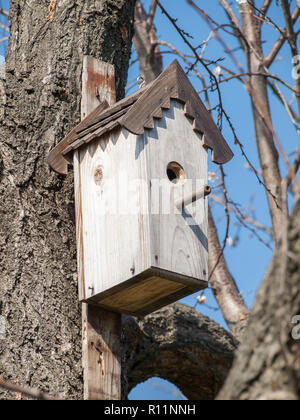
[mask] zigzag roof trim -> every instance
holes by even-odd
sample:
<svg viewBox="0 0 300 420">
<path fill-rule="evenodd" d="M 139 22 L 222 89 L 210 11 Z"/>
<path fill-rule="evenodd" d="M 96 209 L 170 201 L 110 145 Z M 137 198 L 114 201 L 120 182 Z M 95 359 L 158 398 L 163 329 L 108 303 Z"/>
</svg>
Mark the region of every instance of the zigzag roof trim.
<svg viewBox="0 0 300 420">
<path fill-rule="evenodd" d="M 102 103 L 63 140 L 50 152 L 48 159 L 50 166 L 59 173 L 67 174 L 67 168 L 72 160 L 70 154 L 84 144 L 89 143 L 118 127 L 122 127 L 137 135 L 142 135 L 146 129 L 154 129 L 154 119 L 160 119 L 163 115 L 163 109 L 169 109 L 171 105 L 171 99 L 176 100 L 184 104 L 185 116 L 193 120 L 193 130 L 203 134 L 203 146 L 211 149 L 213 162 L 223 164 L 232 159 L 233 154 L 218 128 L 193 87 L 177 60 L 175 60 L 155 81 L 109 108 L 106 102 Z"/>
</svg>

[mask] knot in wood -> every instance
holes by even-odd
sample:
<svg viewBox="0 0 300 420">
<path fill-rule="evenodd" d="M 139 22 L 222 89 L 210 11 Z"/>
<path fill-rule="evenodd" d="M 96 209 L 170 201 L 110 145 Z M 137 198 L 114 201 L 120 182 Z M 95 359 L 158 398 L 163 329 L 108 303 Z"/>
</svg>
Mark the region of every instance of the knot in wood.
<svg viewBox="0 0 300 420">
<path fill-rule="evenodd" d="M 98 166 L 95 171 L 94 174 L 94 178 L 96 185 L 100 185 L 102 181 L 103 177 L 103 168 L 100 166 Z"/>
</svg>

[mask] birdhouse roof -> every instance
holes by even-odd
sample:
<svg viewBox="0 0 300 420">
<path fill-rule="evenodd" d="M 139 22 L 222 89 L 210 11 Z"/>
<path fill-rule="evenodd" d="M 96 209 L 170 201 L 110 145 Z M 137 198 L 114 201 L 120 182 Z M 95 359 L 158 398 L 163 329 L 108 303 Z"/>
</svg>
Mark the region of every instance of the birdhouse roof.
<svg viewBox="0 0 300 420">
<path fill-rule="evenodd" d="M 142 135 L 146 129 L 154 129 L 154 119 L 161 119 L 163 115 L 163 110 L 170 108 L 172 99 L 184 103 L 184 114 L 193 121 L 192 129 L 203 135 L 203 146 L 212 150 L 212 161 L 221 165 L 232 159 L 233 154 L 218 128 L 214 122 L 211 115 L 207 110 L 177 60 L 175 60 L 156 80 L 129 96 L 110 107 L 107 102 L 103 102 L 60 142 L 49 154 L 48 161 L 51 167 L 59 173 L 66 174 L 68 165 L 72 161 L 70 154 L 81 146 L 87 144 L 117 128 L 124 128 L 136 135 Z"/>
</svg>

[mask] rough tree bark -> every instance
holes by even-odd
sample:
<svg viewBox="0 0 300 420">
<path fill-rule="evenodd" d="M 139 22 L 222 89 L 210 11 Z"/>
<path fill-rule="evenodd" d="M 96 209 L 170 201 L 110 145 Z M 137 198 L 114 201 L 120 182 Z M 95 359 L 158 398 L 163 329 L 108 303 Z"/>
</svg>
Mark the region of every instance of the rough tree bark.
<svg viewBox="0 0 300 420">
<path fill-rule="evenodd" d="M 263 283 L 258 293 L 242 343 L 237 354 L 237 359 L 224 387 L 219 395 L 219 399 L 234 400 L 300 400 L 300 340 L 292 339 L 292 329 L 296 326 L 292 324 L 293 317 L 300 315 L 300 295 L 299 291 L 300 277 L 300 193 L 299 191 L 295 208 L 289 224 L 288 233 L 288 249 L 280 248 L 276 253 Z M 287 257 L 287 266 L 283 273 L 282 266 Z"/>
<path fill-rule="evenodd" d="M 153 81 L 162 71 L 163 65 L 159 47 L 156 43 L 157 39 L 156 34 L 156 29 L 153 23 L 153 21 L 157 5 L 156 1 L 154 0 L 153 1 L 148 14 L 146 12 L 140 0 L 137 0 L 135 12 L 135 27 L 134 44 L 138 57 L 141 71 L 146 83 Z"/>
<path fill-rule="evenodd" d="M 234 351 L 236 347 L 236 343 L 230 334 L 225 331 L 213 321 L 185 305 L 177 303 L 160 310 L 140 321 L 126 316 L 124 322 L 124 359 L 127 366 L 129 391 L 139 383 L 155 376 L 160 377 L 174 383 L 189 400 L 213 400 L 222 386 L 232 365 Z"/>
<path fill-rule="evenodd" d="M 0 221 L 0 314 L 6 318 L 7 339 L 0 341 L 0 376 L 70 398 L 82 398 L 81 333 L 80 306 L 78 302 L 76 263 L 73 187 L 72 173 L 66 179 L 51 172 L 46 162 L 47 153 L 80 120 L 81 74 L 83 55 L 89 55 L 114 64 L 116 68 L 116 82 L 118 99 L 124 95 L 131 46 L 135 0 L 86 0 L 40 1 L 11 0 L 10 7 L 11 34 L 6 63 L 6 80 L 1 90 L 3 109 L 1 115 L 0 138 Z M 0 392 L 0 399 L 7 395 Z"/>
</svg>

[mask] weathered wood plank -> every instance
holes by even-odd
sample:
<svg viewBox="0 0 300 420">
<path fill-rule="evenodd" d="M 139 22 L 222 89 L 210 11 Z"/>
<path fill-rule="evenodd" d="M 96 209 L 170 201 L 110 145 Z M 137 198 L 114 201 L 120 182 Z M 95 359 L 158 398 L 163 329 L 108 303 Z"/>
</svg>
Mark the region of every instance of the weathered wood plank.
<svg viewBox="0 0 300 420">
<path fill-rule="evenodd" d="M 79 150 L 75 150 L 73 158 L 74 176 L 74 188 L 75 204 L 76 226 L 76 233 L 77 255 L 77 262 L 78 282 L 79 296 L 85 296 L 84 277 L 84 261 L 83 238 L 82 211 L 81 190 L 80 162 L 79 161 Z"/>
<path fill-rule="evenodd" d="M 182 212 L 175 208 L 177 202 L 181 200 L 186 196 L 192 195 L 194 191 L 206 186 L 208 182 L 208 152 L 202 145 L 202 137 L 191 129 L 192 123 L 184 116 L 184 106 L 172 99 L 170 109 L 165 111 L 163 119 L 155 121 L 155 128 L 145 134 L 146 149 L 149 174 L 149 179 L 154 180 L 161 180 L 162 195 L 164 199 L 162 208 L 159 202 L 161 198 L 156 191 L 158 186 L 152 181 L 151 208 L 153 209 L 150 216 L 151 246 L 151 263 L 152 267 L 164 269 L 204 281 L 208 281 L 208 227 L 207 223 L 208 207 L 208 201 L 204 197 L 195 202 L 187 204 Z M 167 167 L 169 163 L 178 164 L 182 173 L 177 183 L 172 185 L 167 176 Z"/>
<path fill-rule="evenodd" d="M 184 207 L 185 215 L 176 206 L 176 201 L 207 185 L 208 151 L 202 147 L 202 137 L 191 129 L 192 123 L 184 116 L 184 106 L 176 101 L 170 101 L 170 110 L 164 110 L 161 120 L 155 120 L 155 128 L 139 137 L 120 129 L 81 148 L 80 153 L 80 169 L 82 188 L 82 211 L 85 216 L 83 223 L 83 236 L 85 264 L 84 270 L 85 288 L 80 298 L 87 301 L 91 300 L 113 311 L 135 315 L 148 313 L 154 308 L 158 309 L 170 301 L 170 295 L 179 299 L 190 293 L 204 288 L 208 281 L 207 246 L 207 201 L 204 196 L 196 202 L 196 214 L 194 203 L 190 202 Z M 172 184 L 167 175 L 168 164 L 176 160 L 184 169 L 186 178 L 184 186 Z M 164 276 L 165 272 L 172 273 L 171 279 Z M 155 267 L 158 273 L 151 272 Z M 140 277 L 147 273 L 147 277 Z"/>
<path fill-rule="evenodd" d="M 85 56 L 83 62 L 83 72 L 82 76 L 83 88 L 86 92 L 82 98 L 82 119 L 88 116 L 99 104 L 99 102 L 107 101 L 110 106 L 116 103 L 115 74 L 114 66 L 108 63 L 101 62 L 90 56 Z"/>
<path fill-rule="evenodd" d="M 90 143 L 80 150 L 82 190 L 82 210 L 85 215 L 84 222 L 85 278 L 85 295 L 87 299 L 109 288 L 113 287 L 146 270 L 151 266 L 148 200 L 148 181 L 146 177 L 147 163 L 145 159 L 144 145 L 137 141 L 136 137 L 130 133 L 123 133 L 119 130 L 114 133 L 110 133 L 107 138 Z M 102 176 L 101 181 L 96 177 L 97 171 L 101 171 Z M 141 154 L 137 149 L 141 148 Z M 139 154 L 139 158 L 135 157 Z"/>
<path fill-rule="evenodd" d="M 121 315 L 87 304 L 82 304 L 83 347 L 84 399 L 89 400 L 121 400 L 121 346 L 120 342 L 121 336 Z M 84 57 L 81 113 L 83 119 L 99 106 L 99 102 L 107 101 L 110 106 L 115 102 L 114 71 L 113 66 L 90 57 Z M 76 208 L 76 225 L 77 235 L 79 296 L 85 296 L 84 281 L 85 271 L 84 264 L 83 223 L 82 210 L 83 204 L 80 162 L 80 154 L 79 150 L 74 153 L 74 173 Z"/>
<path fill-rule="evenodd" d="M 66 150 L 69 146 L 76 138 L 78 128 L 82 126 L 79 124 L 53 149 L 51 151 L 48 156 L 47 160 L 49 165 L 58 173 L 66 175 L 68 172 L 68 165 L 72 165 L 72 156 L 70 159 L 66 154 Z M 93 113 L 83 120 L 82 123 L 86 123 L 89 118 L 94 118 L 94 116 L 102 113 L 108 108 L 109 104 L 105 101 L 100 104 L 98 104 L 97 108 L 93 112 Z M 71 147 L 70 150 L 74 150 Z"/>
<path fill-rule="evenodd" d="M 120 315 L 92 305 L 84 304 L 82 317 L 83 321 L 83 346 L 85 350 L 84 369 L 84 395 L 86 400 L 121 400 L 121 348 L 120 344 L 121 332 L 121 317 Z"/>
</svg>

